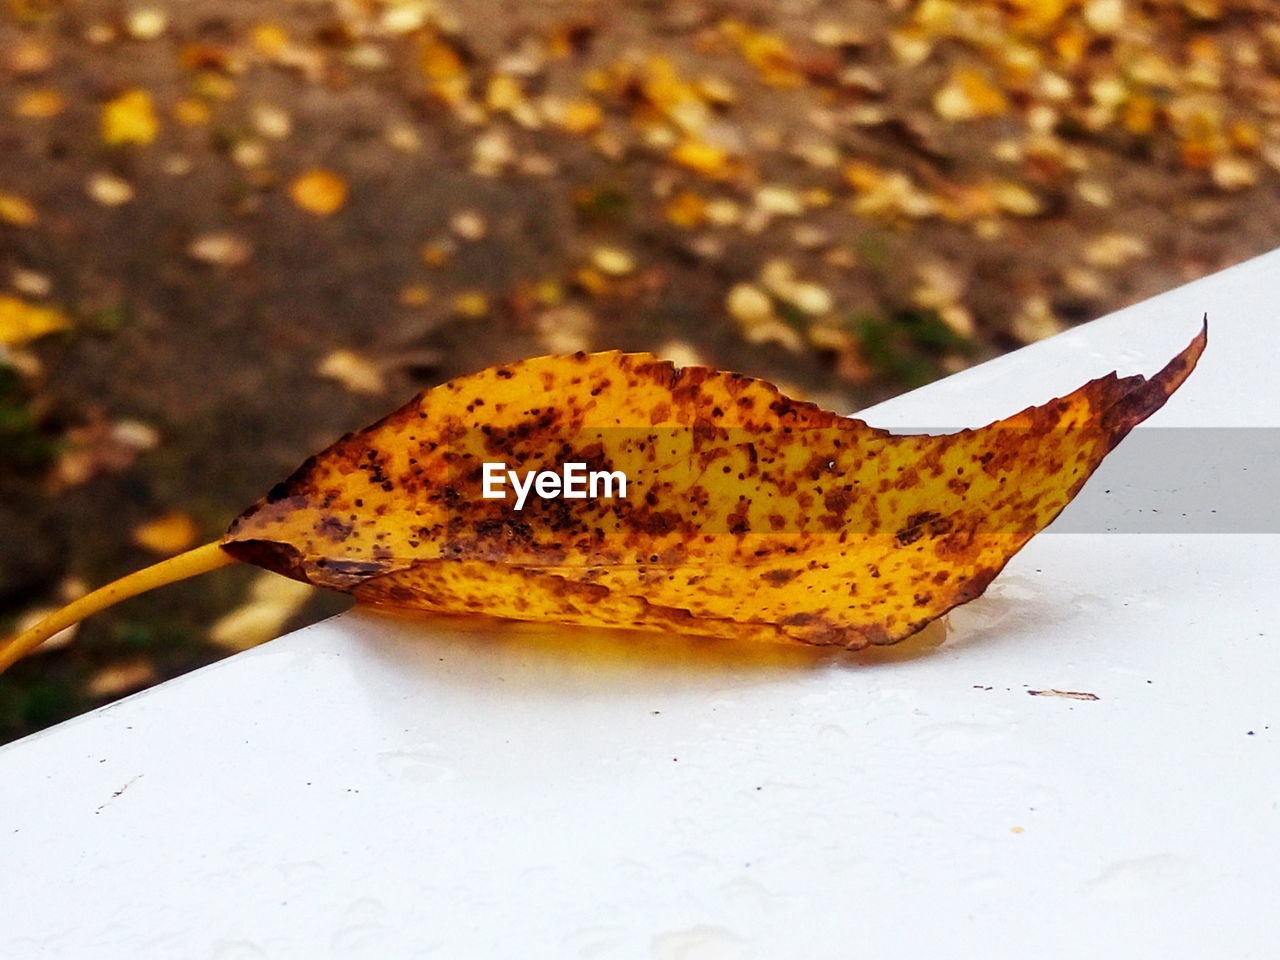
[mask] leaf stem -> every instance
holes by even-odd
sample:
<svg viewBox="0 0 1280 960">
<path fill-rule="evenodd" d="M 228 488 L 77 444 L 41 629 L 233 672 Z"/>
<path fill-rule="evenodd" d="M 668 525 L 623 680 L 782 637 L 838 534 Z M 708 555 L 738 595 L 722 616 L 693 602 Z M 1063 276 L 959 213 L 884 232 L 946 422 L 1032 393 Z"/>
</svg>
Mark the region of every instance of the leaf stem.
<svg viewBox="0 0 1280 960">
<path fill-rule="evenodd" d="M 0 645 L 0 673 L 55 634 L 87 617 L 120 601 L 155 588 L 219 568 L 238 561 L 223 549 L 219 541 L 213 541 L 127 575 L 89 593 L 46 617 L 35 625 Z"/>
</svg>

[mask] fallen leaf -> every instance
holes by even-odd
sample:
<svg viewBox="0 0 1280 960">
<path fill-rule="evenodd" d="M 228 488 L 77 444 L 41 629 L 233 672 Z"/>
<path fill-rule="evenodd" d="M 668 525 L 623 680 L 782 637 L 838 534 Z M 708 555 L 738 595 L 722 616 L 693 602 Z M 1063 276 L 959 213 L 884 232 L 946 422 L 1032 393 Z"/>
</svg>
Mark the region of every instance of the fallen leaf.
<svg viewBox="0 0 1280 960">
<path fill-rule="evenodd" d="M 12 43 L 4 52 L 3 68 L 17 77 L 26 78 L 38 76 L 48 71 L 54 65 L 53 51 L 45 44 L 33 38 L 24 38 Z"/>
<path fill-rule="evenodd" d="M 181 511 L 171 511 L 139 525 L 132 530 L 132 541 L 139 546 L 154 553 L 170 556 L 180 553 L 193 545 L 199 533 L 197 526 L 189 514 Z"/>
<path fill-rule="evenodd" d="M 485 104 L 488 109 L 494 112 L 509 112 L 524 101 L 524 92 L 520 82 L 517 78 L 506 74 L 497 74 L 489 79 L 485 92 Z"/>
<path fill-rule="evenodd" d="M 1224 190 L 1241 190 L 1256 184 L 1258 177 L 1258 169 L 1256 163 L 1243 158 L 1232 156 L 1223 156 L 1214 161 L 1211 168 L 1211 174 L 1215 185 Z"/>
<path fill-rule="evenodd" d="M 86 425 L 69 429 L 65 437 L 65 443 L 50 475 L 50 485 L 55 492 L 82 484 L 96 475 L 120 471 L 132 464 L 139 454 L 158 445 L 160 436 L 153 427 L 138 421 L 120 421 L 113 423 L 101 420 L 95 420 Z"/>
<path fill-rule="evenodd" d="M 1148 242 L 1137 235 L 1120 233 L 1107 233 L 1098 236 L 1087 242 L 1082 249 L 1083 258 L 1092 266 L 1110 269 L 1123 267 L 1133 260 L 1147 256 L 1150 252 Z"/>
<path fill-rule="evenodd" d="M 555 118 L 556 125 L 566 132 L 581 135 L 592 133 L 600 128 L 604 117 L 601 107 L 593 100 L 577 100 L 564 105 Z"/>
<path fill-rule="evenodd" d="M 133 89 L 104 104 L 102 118 L 102 136 L 104 143 L 111 145 L 136 144 L 145 146 L 153 142 L 158 134 L 159 125 L 150 94 L 143 89 Z"/>
<path fill-rule="evenodd" d="M 174 104 L 173 111 L 174 119 L 183 126 L 204 126 L 211 122 L 213 115 L 212 110 L 208 103 L 203 100 L 193 97 L 186 97 L 179 100 Z"/>
<path fill-rule="evenodd" d="M 232 147 L 231 154 L 232 158 L 236 164 L 246 169 L 259 168 L 264 166 L 270 158 L 266 145 L 259 140 L 240 140 Z"/>
<path fill-rule="evenodd" d="M 381 370 L 375 363 L 349 350 L 341 349 L 329 353 L 319 365 L 317 371 L 320 375 L 337 381 L 353 393 L 374 394 L 383 392 L 385 385 Z"/>
<path fill-rule="evenodd" d="M 701 226 L 707 219 L 706 209 L 707 205 L 701 196 L 689 190 L 682 190 L 677 192 L 668 199 L 664 207 L 664 211 L 668 220 L 675 225 L 688 229 L 692 229 Z"/>
<path fill-rule="evenodd" d="M 52 280 L 46 275 L 36 271 L 15 267 L 11 273 L 10 281 L 14 289 L 23 294 L 31 297 L 42 298 L 47 296 L 51 293 L 53 286 Z"/>
<path fill-rule="evenodd" d="M 669 153 L 669 159 L 675 164 L 712 179 L 726 179 L 734 173 L 736 165 L 731 155 L 724 149 L 715 145 L 691 139 L 686 139 L 675 146 Z"/>
<path fill-rule="evenodd" d="M 265 56 L 271 59 L 276 59 L 285 55 L 290 48 L 291 42 L 286 28 L 276 23 L 267 22 L 256 25 L 252 30 L 250 35 L 254 46 Z"/>
<path fill-rule="evenodd" d="M 38 220 L 38 215 L 34 206 L 26 199 L 15 194 L 0 191 L 0 221 L 16 226 L 25 227 L 34 225 Z"/>
<path fill-rule="evenodd" d="M 252 246 L 249 241 L 236 234 L 218 232 L 201 235 L 193 239 L 187 248 L 187 254 L 193 259 L 202 263 L 231 266 L 240 265 L 248 261 L 252 254 Z"/>
<path fill-rule="evenodd" d="M 628 251 L 619 247 L 607 246 L 594 248 L 591 254 L 591 261 L 594 267 L 606 276 L 619 277 L 627 275 L 633 272 L 636 266 L 634 256 Z"/>
<path fill-rule="evenodd" d="M 60 114 L 66 107 L 65 99 L 58 90 L 50 88 L 45 88 L 28 91 L 20 95 L 14 104 L 13 111 L 16 116 L 31 119 L 46 119 Z"/>
<path fill-rule="evenodd" d="M 1206 343 L 1207 329 L 1154 377 L 1108 375 L 1060 398 L 984 427 L 944 436 L 895 435 L 788 398 L 760 380 L 699 367 L 681 369 L 643 354 L 602 353 L 542 358 L 496 367 L 430 389 L 369 428 L 349 435 L 308 461 L 234 522 L 221 544 L 226 553 L 305 582 L 350 592 L 361 602 L 446 613 L 478 612 L 517 619 L 674 630 L 690 634 L 787 639 L 857 648 L 902 640 L 948 610 L 979 596 L 1012 555 L 1060 513 L 1111 448 L 1166 400 L 1191 372 Z M 512 499 L 484 497 L 482 464 L 493 461 L 518 470 L 563 470 L 567 462 L 626 476 L 622 495 L 572 500 L 532 495 L 520 510 Z"/>
<path fill-rule="evenodd" d="M 101 172 L 94 172 L 89 178 L 86 184 L 86 192 L 98 203 L 105 206 L 120 206 L 130 202 L 134 199 L 135 191 L 129 182 L 112 174 Z"/>
<path fill-rule="evenodd" d="M 1064 328 L 1064 324 L 1054 313 L 1048 297 L 1040 292 L 1026 298 L 1020 305 L 1011 320 L 1011 328 L 1014 336 L 1024 343 L 1032 343 L 1060 333 Z"/>
<path fill-rule="evenodd" d="M 1008 103 L 1003 93 L 980 72 L 972 69 L 960 69 L 953 72 L 947 83 L 936 92 L 934 100 L 934 107 L 939 116 L 950 121 L 964 121 L 987 117 L 1002 116 L 1008 109 Z"/>
<path fill-rule="evenodd" d="M 91 677 L 87 686 L 87 693 L 94 697 L 114 697 L 155 683 L 158 678 L 154 665 L 144 661 L 130 661 L 112 665 L 101 669 Z"/>
<path fill-rule="evenodd" d="M 752 325 L 770 320 L 775 318 L 773 303 L 767 293 L 752 284 L 740 283 L 731 288 L 726 297 L 726 309 L 731 316 L 741 324 Z"/>
<path fill-rule="evenodd" d="M 467 241 L 476 241 L 484 238 L 488 229 L 487 219 L 480 212 L 473 210 L 464 210 L 456 213 L 450 218 L 450 229 L 460 238 Z"/>
<path fill-rule="evenodd" d="M 12 296 L 0 294 L 0 345 L 15 346 L 47 334 L 70 328 L 70 323 L 64 314 L 56 308 L 36 306 Z"/>
<path fill-rule="evenodd" d="M 545 350 L 556 353 L 567 353 L 590 349 L 595 323 L 593 315 L 584 308 L 574 305 L 566 305 L 544 310 L 534 321 L 539 340 Z"/>
<path fill-rule="evenodd" d="M 209 640 L 217 646 L 236 651 L 248 649 L 273 638 L 281 632 L 290 618 L 303 606 L 312 593 L 306 585 L 263 572 L 254 579 L 248 600 L 219 619 L 210 629 Z"/>
<path fill-rule="evenodd" d="M 435 81 L 448 81 L 462 76 L 465 70 L 461 57 L 452 45 L 436 37 L 432 37 L 423 42 L 420 54 L 420 64 L 423 74 L 429 79 Z"/>
<path fill-rule="evenodd" d="M 478 319 L 487 315 L 490 308 L 489 298 L 483 293 L 478 291 L 466 291 L 455 296 L 453 300 L 453 308 L 458 315 L 471 319 Z"/>
<path fill-rule="evenodd" d="M 736 42 L 743 57 L 754 66 L 765 83 L 777 87 L 797 87 L 803 84 L 805 77 L 799 66 L 798 59 L 783 38 L 734 20 L 725 20 L 720 25 L 725 35 Z"/>
<path fill-rule="evenodd" d="M 302 209 L 317 216 L 326 217 L 336 213 L 345 204 L 348 194 L 348 187 L 346 182 L 339 174 L 323 169 L 313 169 L 302 174 L 295 178 L 289 188 L 291 199 Z"/>
<path fill-rule="evenodd" d="M 401 289 L 396 301 L 403 307 L 412 308 L 422 307 L 431 301 L 432 295 L 431 289 L 421 284 L 409 284 Z"/>
<path fill-rule="evenodd" d="M 168 15 L 164 10 L 157 7 L 145 7 L 130 11 L 125 22 L 126 29 L 131 37 L 138 40 L 146 41 L 156 39 L 163 35 L 168 26 Z"/>
</svg>

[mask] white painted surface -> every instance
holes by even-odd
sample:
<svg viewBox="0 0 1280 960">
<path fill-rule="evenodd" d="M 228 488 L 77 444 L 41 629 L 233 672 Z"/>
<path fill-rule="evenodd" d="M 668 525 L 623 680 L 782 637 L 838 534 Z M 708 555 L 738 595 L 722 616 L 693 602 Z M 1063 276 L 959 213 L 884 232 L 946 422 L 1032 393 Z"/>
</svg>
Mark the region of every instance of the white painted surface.
<svg viewBox="0 0 1280 960">
<path fill-rule="evenodd" d="M 0 956 L 18 958 L 663 958 L 1274 957 L 1280 933 L 1280 771 L 1278 535 L 1051 535 L 1037 537 L 979 600 L 951 614 L 941 646 L 918 641 L 860 658 L 786 647 L 759 651 L 682 638 L 340 616 L 0 750 Z M 1207 310 L 1211 344 L 1197 372 L 1152 426 L 1280 426 L 1280 386 L 1270 372 L 1280 354 L 1280 253 L 1272 254 L 868 411 L 873 424 L 977 425 L 1111 370 L 1153 372 L 1188 341 Z M 1233 464 L 1198 461 L 1152 485 L 1208 487 Z M 1042 688 L 1096 693 L 1096 702 L 1027 695 Z"/>
</svg>

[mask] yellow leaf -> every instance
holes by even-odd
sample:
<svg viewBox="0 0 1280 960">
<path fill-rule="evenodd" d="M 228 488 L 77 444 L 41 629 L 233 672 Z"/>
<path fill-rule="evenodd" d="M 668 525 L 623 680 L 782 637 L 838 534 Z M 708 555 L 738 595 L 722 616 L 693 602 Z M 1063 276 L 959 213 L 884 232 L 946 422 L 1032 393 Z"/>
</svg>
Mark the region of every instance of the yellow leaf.
<svg viewBox="0 0 1280 960">
<path fill-rule="evenodd" d="M 786 42 L 779 36 L 750 27 L 738 21 L 727 20 L 721 23 L 721 30 L 737 43 L 744 58 L 756 68 L 762 80 L 769 85 L 781 87 L 798 87 L 804 82 L 804 75 L 799 68 L 798 60 Z"/>
<path fill-rule="evenodd" d="M 726 179 L 734 173 L 735 167 L 734 161 L 727 151 L 717 146 L 693 139 L 686 139 L 673 148 L 669 155 L 669 159 L 678 165 L 712 179 Z"/>
<path fill-rule="evenodd" d="M 1017 31 L 1037 35 L 1052 27 L 1063 15 L 1069 7 L 1075 5 L 1075 0 L 1012 0 L 1010 5 L 1018 11 L 1014 25 Z"/>
<path fill-rule="evenodd" d="M 567 132 L 581 135 L 595 132 L 601 126 L 603 119 L 603 111 L 595 101 L 589 100 L 578 100 L 566 104 L 556 120 L 557 125 Z"/>
<path fill-rule="evenodd" d="M 46 119 L 60 114 L 65 108 L 65 100 L 59 91 L 50 88 L 27 91 L 19 96 L 14 106 L 13 111 L 16 116 L 32 119 Z"/>
<path fill-rule="evenodd" d="M 489 300 L 485 294 L 476 291 L 462 292 L 454 297 L 453 304 L 454 309 L 460 316 L 471 319 L 478 319 L 488 314 L 489 310 Z"/>
<path fill-rule="evenodd" d="M 282 25 L 267 22 L 256 25 L 251 32 L 251 38 L 254 45 L 263 55 L 269 58 L 278 58 L 288 50 L 290 43 L 288 32 Z"/>
<path fill-rule="evenodd" d="M 488 109 L 495 112 L 510 111 L 522 102 L 524 98 L 523 90 L 518 79 L 506 74 L 497 74 L 490 78 L 485 91 L 485 104 Z"/>
<path fill-rule="evenodd" d="M 426 391 L 389 415 L 312 457 L 236 520 L 224 536 L 92 591 L 0 644 L 0 671 L 86 616 L 133 595 L 242 560 L 300 581 L 351 593 L 361 603 L 441 613 L 481 613 L 521 620 L 661 630 L 720 637 L 803 641 L 855 649 L 900 641 L 954 607 L 978 597 L 1013 555 L 1071 501 L 1111 449 L 1164 403 L 1192 372 L 1207 343 L 1207 323 L 1187 347 L 1152 377 L 1107 375 L 1071 393 L 982 428 L 949 435 L 896 435 L 788 398 L 764 382 L 702 367 L 679 368 L 645 354 L 603 353 L 545 357 L 491 368 Z M 280 629 L 296 594 L 259 584 L 227 643 L 247 632 Z"/>
<path fill-rule="evenodd" d="M 313 458 L 235 521 L 221 545 L 230 554 L 303 581 L 350 592 L 361 602 L 446 613 L 484 613 L 517 619 L 674 630 L 685 634 L 795 640 L 857 648 L 902 640 L 944 612 L 979 595 L 1014 553 L 1058 514 L 1114 445 L 1162 404 L 1189 374 L 1205 345 L 1205 331 L 1153 378 L 1104 376 L 1063 397 L 985 427 L 945 436 L 895 435 L 787 398 L 764 382 L 701 367 L 679 369 L 645 354 L 610 353 L 547 357 L 496 367 L 425 392 L 371 427 L 347 436 Z M 572 463 L 601 475 L 595 497 L 563 498 L 550 481 L 521 501 L 511 491 L 515 483 L 533 484 L 533 470 L 569 478 Z M 498 464 L 516 472 L 494 496 L 490 481 Z"/>
<path fill-rule="evenodd" d="M 104 143 L 111 145 L 133 144 L 148 145 L 154 141 L 158 133 L 159 125 L 149 92 L 141 89 L 131 89 L 104 105 L 102 117 L 102 135 Z"/>
<path fill-rule="evenodd" d="M 668 220 L 675 225 L 688 229 L 697 228 L 707 221 L 706 203 L 699 194 L 686 190 L 681 190 L 672 195 L 665 204 L 664 211 Z"/>
<path fill-rule="evenodd" d="M 0 345 L 14 346 L 50 333 L 70 328 L 70 323 L 62 312 L 54 308 L 31 305 L 20 299 L 6 295 L 0 295 Z"/>
<path fill-rule="evenodd" d="M 1043 205 L 1037 196 L 1024 186 L 1013 181 L 998 181 L 992 187 L 993 197 L 997 205 L 1004 211 L 1020 216 L 1035 216 L 1042 211 Z"/>
<path fill-rule="evenodd" d="M 209 106 L 205 101 L 192 97 L 180 99 L 173 107 L 174 120 L 185 126 L 200 126 L 207 125 L 212 118 L 212 112 Z"/>
<path fill-rule="evenodd" d="M 345 204 L 348 194 L 348 188 L 344 179 L 334 172 L 322 169 L 313 169 L 302 174 L 293 180 L 289 188 L 292 199 L 299 207 L 317 216 L 327 217 L 337 212 Z"/>
<path fill-rule="evenodd" d="M 21 227 L 33 226 L 38 220 L 37 211 L 33 205 L 24 198 L 15 194 L 0 191 L 0 221 Z"/>
<path fill-rule="evenodd" d="M 1157 106 L 1154 100 L 1144 95 L 1139 94 L 1129 98 L 1125 104 L 1123 116 L 1123 122 L 1126 129 L 1131 133 L 1139 136 L 1148 134 L 1154 129 L 1157 115 Z"/>
<path fill-rule="evenodd" d="M 461 77 L 464 73 L 464 65 L 457 51 L 452 46 L 438 38 L 433 37 L 423 43 L 420 55 L 420 64 L 424 75 L 429 79 L 435 81 L 446 81 Z"/>
<path fill-rule="evenodd" d="M 935 111 L 946 120 L 961 121 L 1004 115 L 1008 108 L 1008 103 L 1002 92 L 992 84 L 980 71 L 964 68 L 954 71 L 946 84 L 937 91 L 934 98 Z"/>
<path fill-rule="evenodd" d="M 154 553 L 169 556 L 180 553 L 193 545 L 199 533 L 198 529 L 189 514 L 179 511 L 171 511 L 135 527 L 131 534 L 135 544 Z"/>
</svg>

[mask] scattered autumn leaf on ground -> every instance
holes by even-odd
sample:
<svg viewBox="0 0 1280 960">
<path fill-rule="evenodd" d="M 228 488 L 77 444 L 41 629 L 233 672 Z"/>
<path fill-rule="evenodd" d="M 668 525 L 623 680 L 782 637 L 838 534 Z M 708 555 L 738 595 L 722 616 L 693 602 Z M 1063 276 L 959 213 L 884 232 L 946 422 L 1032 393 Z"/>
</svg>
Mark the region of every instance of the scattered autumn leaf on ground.
<svg viewBox="0 0 1280 960">
<path fill-rule="evenodd" d="M 317 374 L 335 380 L 354 393 L 376 394 L 384 391 L 385 384 L 382 372 L 378 365 L 353 351 L 340 349 L 331 352 L 325 357 L 317 368 Z"/>
<path fill-rule="evenodd" d="M 135 527 L 133 531 L 133 539 L 136 544 L 154 553 L 169 556 L 177 554 L 191 547 L 198 535 L 198 528 L 189 514 L 181 511 L 171 511 Z"/>
<path fill-rule="evenodd" d="M 25 227 L 34 225 L 39 218 L 36 209 L 28 200 L 15 194 L 0 191 L 0 221 L 16 226 Z"/>
<path fill-rule="evenodd" d="M 87 192 L 95 201 L 105 206 L 120 206 L 132 201 L 135 196 L 135 191 L 129 182 L 119 177 L 107 173 L 97 172 L 90 177 L 86 185 Z"/>
<path fill-rule="evenodd" d="M 154 448 L 159 442 L 159 435 L 153 427 L 138 421 L 128 420 L 109 422 L 99 418 L 68 431 L 62 448 L 49 478 L 50 485 L 56 491 L 75 487 L 100 474 L 118 472 L 130 466 L 140 453 Z"/>
<path fill-rule="evenodd" d="M 156 669 L 153 664 L 140 660 L 131 660 L 102 668 L 91 677 L 86 691 L 93 697 L 116 697 L 139 688 L 153 684 L 157 679 Z"/>
<path fill-rule="evenodd" d="M 66 109 L 66 100 L 58 90 L 45 88 L 29 91 L 20 95 L 16 101 L 13 108 L 15 115 L 27 119 L 47 119 L 58 115 Z"/>
<path fill-rule="evenodd" d="M 55 308 L 32 305 L 18 298 L 0 294 L 0 344 L 10 346 L 18 345 L 46 334 L 70 328 L 70 323 L 64 314 Z"/>
<path fill-rule="evenodd" d="M 327 217 L 341 209 L 347 200 L 348 188 L 346 181 L 339 175 L 331 171 L 320 169 L 315 169 L 300 175 L 294 179 L 289 188 L 290 196 L 299 207 L 317 216 Z"/>
<path fill-rule="evenodd" d="M 243 650 L 267 641 L 280 633 L 290 618 L 298 612 L 312 594 L 307 585 L 264 572 L 254 579 L 248 600 L 218 620 L 210 629 L 209 638 L 214 644 L 227 650 Z"/>
<path fill-rule="evenodd" d="M 150 94 L 145 90 L 133 89 L 104 104 L 102 118 L 102 139 L 108 145 L 136 144 L 145 146 L 153 142 L 158 135 L 159 125 Z"/>
<path fill-rule="evenodd" d="M 231 266 L 237 266 L 246 263 L 252 255 L 252 245 L 244 238 L 233 233 L 217 232 L 200 235 L 193 239 L 187 248 L 187 254 L 193 259 L 204 263 Z"/>
</svg>

